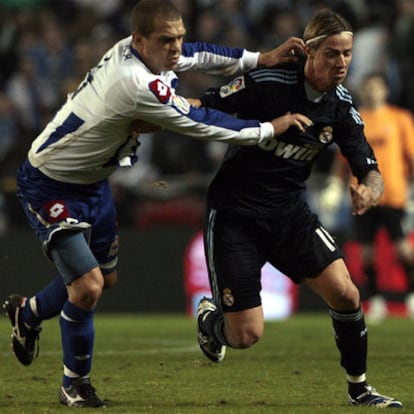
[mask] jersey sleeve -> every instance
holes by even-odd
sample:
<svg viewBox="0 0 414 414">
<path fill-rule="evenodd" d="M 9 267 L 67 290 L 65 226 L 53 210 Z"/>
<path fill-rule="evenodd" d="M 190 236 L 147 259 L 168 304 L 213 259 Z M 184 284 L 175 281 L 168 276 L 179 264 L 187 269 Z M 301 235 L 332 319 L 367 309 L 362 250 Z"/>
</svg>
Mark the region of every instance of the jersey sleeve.
<svg viewBox="0 0 414 414">
<path fill-rule="evenodd" d="M 364 124 L 360 115 L 356 108 L 352 105 L 351 105 L 343 121 L 340 137 L 336 141 L 341 151 L 341 152 L 348 162 L 353 174 L 359 181 L 369 173 L 367 172 L 374 170 L 379 171 L 378 163 L 372 148 L 365 137 L 364 130 Z"/>
<path fill-rule="evenodd" d="M 195 69 L 201 69 L 206 72 L 212 74 L 219 74 L 227 76 L 245 72 L 250 70 L 256 68 L 259 56 L 259 52 L 252 52 L 239 48 L 233 48 L 200 42 L 184 43 L 176 71 L 179 72 Z"/>
<path fill-rule="evenodd" d="M 241 145 L 254 145 L 267 138 L 272 137 L 274 133 L 273 127 L 269 122 L 262 123 L 257 120 L 242 120 L 215 109 L 207 108 L 198 108 L 191 106 L 185 98 L 175 94 L 174 90 L 170 88 L 160 78 L 155 78 L 143 88 L 138 88 L 140 96 L 137 97 L 137 118 L 142 119 L 169 130 L 203 140 L 212 140 Z"/>
<path fill-rule="evenodd" d="M 249 86 L 249 79 L 247 75 L 240 75 L 221 87 L 208 89 L 201 98 L 202 105 L 205 107 L 212 108 L 223 111 L 227 113 L 236 114 L 252 113 L 251 107 L 254 106 L 255 99 L 256 99 L 251 87 Z"/>
</svg>

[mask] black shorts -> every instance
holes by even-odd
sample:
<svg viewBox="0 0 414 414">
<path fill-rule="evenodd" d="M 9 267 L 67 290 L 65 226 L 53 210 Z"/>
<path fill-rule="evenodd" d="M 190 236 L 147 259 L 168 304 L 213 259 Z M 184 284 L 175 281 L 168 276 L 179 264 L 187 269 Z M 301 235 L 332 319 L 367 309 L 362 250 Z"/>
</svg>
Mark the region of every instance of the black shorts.
<svg viewBox="0 0 414 414">
<path fill-rule="evenodd" d="M 403 209 L 399 209 L 383 206 L 378 206 L 369 210 L 363 215 L 354 217 L 354 222 L 355 240 L 365 244 L 372 244 L 379 229 L 384 228 L 393 242 L 404 239 L 405 235 L 402 227 L 402 223 L 405 213 Z"/>
<path fill-rule="evenodd" d="M 296 283 L 300 283 L 304 278 L 315 277 L 319 275 L 323 269 L 338 258 L 344 258 L 332 236 L 322 226 L 317 216 L 311 212 L 306 203 L 303 207 L 294 214 L 281 220 L 257 219 L 223 211 L 209 210 L 204 233 L 207 262 L 212 293 L 217 304 L 225 312 L 240 311 L 261 305 L 260 293 L 261 289 L 261 269 L 267 261 Z"/>
</svg>

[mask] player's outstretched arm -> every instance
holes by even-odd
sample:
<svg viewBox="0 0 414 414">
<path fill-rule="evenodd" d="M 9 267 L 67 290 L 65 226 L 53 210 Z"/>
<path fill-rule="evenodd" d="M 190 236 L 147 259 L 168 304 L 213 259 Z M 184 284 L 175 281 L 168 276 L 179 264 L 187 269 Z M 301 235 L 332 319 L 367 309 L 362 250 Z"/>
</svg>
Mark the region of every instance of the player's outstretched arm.
<svg viewBox="0 0 414 414">
<path fill-rule="evenodd" d="M 258 67 L 270 67 L 281 64 L 290 62 L 294 62 L 298 60 L 298 55 L 304 55 L 305 43 L 301 38 L 295 37 L 291 37 L 285 42 L 281 45 L 267 52 L 263 52 L 259 54 L 258 63 Z"/>
</svg>

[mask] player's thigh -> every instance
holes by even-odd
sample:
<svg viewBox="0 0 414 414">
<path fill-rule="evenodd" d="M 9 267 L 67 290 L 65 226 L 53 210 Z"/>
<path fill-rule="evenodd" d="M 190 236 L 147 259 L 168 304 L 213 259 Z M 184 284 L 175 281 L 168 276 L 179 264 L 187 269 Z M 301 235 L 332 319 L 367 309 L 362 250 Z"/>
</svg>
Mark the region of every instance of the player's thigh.
<svg viewBox="0 0 414 414">
<path fill-rule="evenodd" d="M 303 204 L 301 209 L 299 209 L 282 221 L 276 222 L 271 226 L 273 242 L 272 243 L 272 249 L 267 257 L 269 262 L 276 268 L 291 279 L 296 283 L 300 283 L 303 279 L 317 277 L 326 268 L 332 263 L 338 259 L 343 258 L 343 254 L 334 237 L 322 226 L 317 215 L 311 211 L 307 204 Z"/>
<path fill-rule="evenodd" d="M 210 283 L 215 302 L 223 312 L 237 312 L 256 307 L 261 305 L 260 293 L 261 287 L 261 267 L 266 263 L 260 247 L 261 239 L 259 230 L 256 226 L 255 220 L 220 211 L 210 210 L 209 215 L 208 225 L 205 231 L 205 240 Z"/>
<path fill-rule="evenodd" d="M 116 211 L 112 196 L 111 190 L 108 182 L 105 182 L 97 195 L 97 199 L 99 202 L 99 209 L 93 212 L 90 222 L 92 226 L 91 230 L 90 247 L 100 266 L 102 273 L 106 277 L 115 271 L 118 262 L 119 240 Z M 110 279 L 114 282 L 115 275 L 108 278 L 107 286 L 111 284 Z"/>
</svg>

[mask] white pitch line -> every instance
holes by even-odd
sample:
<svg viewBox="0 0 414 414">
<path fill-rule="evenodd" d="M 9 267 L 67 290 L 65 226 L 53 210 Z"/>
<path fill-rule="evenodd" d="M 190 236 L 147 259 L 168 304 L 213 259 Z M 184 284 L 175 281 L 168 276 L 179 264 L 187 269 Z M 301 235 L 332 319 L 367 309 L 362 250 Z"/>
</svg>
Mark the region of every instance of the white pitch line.
<svg viewBox="0 0 414 414">
<path fill-rule="evenodd" d="M 116 350 L 94 351 L 94 356 L 119 356 L 142 355 L 152 355 L 164 353 L 168 354 L 187 353 L 199 352 L 199 347 L 195 345 L 180 347 L 158 348 L 151 347 L 151 349 L 131 350 Z M 41 349 L 39 353 L 39 357 L 46 356 L 52 356 L 61 355 L 63 352 L 55 350 L 54 351 L 50 350 L 46 351 Z M 4 357 L 13 355 L 11 350 L 8 352 L 4 351 L 0 353 Z"/>
</svg>

